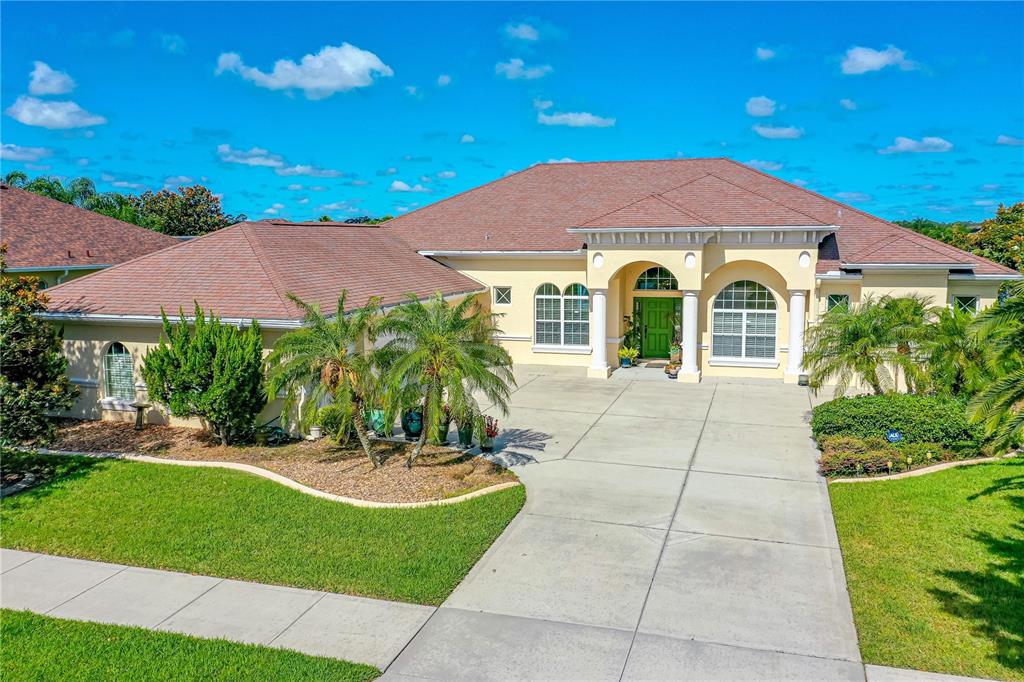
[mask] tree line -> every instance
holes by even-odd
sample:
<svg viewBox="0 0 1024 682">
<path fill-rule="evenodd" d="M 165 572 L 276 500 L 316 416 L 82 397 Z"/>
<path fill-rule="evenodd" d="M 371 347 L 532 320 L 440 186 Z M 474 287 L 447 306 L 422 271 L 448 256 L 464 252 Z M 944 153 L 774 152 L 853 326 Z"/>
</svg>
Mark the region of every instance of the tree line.
<svg viewBox="0 0 1024 682">
<path fill-rule="evenodd" d="M 963 222 L 951 222 L 945 223 L 922 218 L 905 221 L 894 221 L 895 223 L 963 250 L 1015 269 L 1024 272 L 1024 201 L 1008 206 L 999 206 L 996 211 L 996 215 L 978 224 Z"/>
</svg>

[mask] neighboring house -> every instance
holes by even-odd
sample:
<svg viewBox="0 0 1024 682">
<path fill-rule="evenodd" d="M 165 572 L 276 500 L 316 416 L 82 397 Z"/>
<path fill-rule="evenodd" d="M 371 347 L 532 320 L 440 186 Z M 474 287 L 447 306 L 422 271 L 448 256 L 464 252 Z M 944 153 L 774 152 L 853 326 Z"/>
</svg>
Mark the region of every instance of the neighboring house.
<svg viewBox="0 0 1024 682">
<path fill-rule="evenodd" d="M 8 246 L 7 259 L 8 271 L 13 276 L 37 276 L 45 287 L 50 287 L 176 244 L 178 240 L 172 237 L 4 184 L 0 184 L 0 241 Z"/>
<path fill-rule="evenodd" d="M 191 309 L 193 298 L 226 318 L 262 321 L 269 349 L 277 329 L 298 325 L 298 314 L 283 297 L 289 290 L 329 307 L 341 287 L 351 290 L 353 307 L 375 293 L 393 304 L 408 290 L 422 297 L 437 290 L 452 297 L 479 292 L 480 303 L 502 315 L 500 340 L 517 363 L 577 366 L 593 377 L 607 377 L 615 367 L 627 316 L 637 320 L 643 357 L 668 357 L 674 336 L 682 346 L 680 381 L 696 382 L 703 376 L 750 376 L 796 382 L 802 371 L 804 329 L 832 306 L 858 302 L 867 295 L 920 293 L 936 304 L 978 309 L 992 303 L 1002 282 L 1021 274 L 727 159 L 684 159 L 659 161 L 542 164 L 414 211 L 375 228 L 316 223 L 260 222 L 234 227 L 53 290 L 50 317 L 65 324 L 74 381 L 97 390 L 84 394 L 82 411 L 95 415 L 97 402 L 120 392 L 106 367 L 125 349 L 135 368 L 129 383 L 137 383 L 140 354 L 158 339 L 159 307 Z"/>
</svg>

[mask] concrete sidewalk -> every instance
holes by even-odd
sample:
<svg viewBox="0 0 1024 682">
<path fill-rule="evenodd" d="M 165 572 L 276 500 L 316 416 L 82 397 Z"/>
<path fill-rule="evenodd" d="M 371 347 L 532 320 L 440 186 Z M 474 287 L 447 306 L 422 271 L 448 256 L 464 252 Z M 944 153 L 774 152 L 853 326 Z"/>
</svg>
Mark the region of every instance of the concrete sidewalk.
<svg viewBox="0 0 1024 682">
<path fill-rule="evenodd" d="M 436 608 L 322 592 L 59 557 L 0 548 L 0 604 L 5 608 L 26 610 L 61 618 L 127 625 L 296 650 L 314 655 L 343 659 L 386 669 L 432 614 Z"/>
</svg>

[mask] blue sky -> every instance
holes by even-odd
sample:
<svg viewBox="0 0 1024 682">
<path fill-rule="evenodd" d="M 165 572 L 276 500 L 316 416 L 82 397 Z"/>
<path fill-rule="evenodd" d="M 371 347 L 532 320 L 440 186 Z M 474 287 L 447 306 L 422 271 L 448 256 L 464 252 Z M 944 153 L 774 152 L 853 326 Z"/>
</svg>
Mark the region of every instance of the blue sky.
<svg viewBox="0 0 1024 682">
<path fill-rule="evenodd" d="M 890 219 L 923 216 L 944 220 L 985 218 L 997 204 L 1022 200 L 1024 184 L 1024 54 L 1017 39 L 1024 22 L 1024 3 L 563 4 L 85 3 L 3 3 L 1 101 L 2 172 L 90 176 L 102 190 L 135 191 L 200 181 L 222 196 L 227 210 L 257 218 L 399 214 L 542 161 L 729 156 Z"/>
</svg>

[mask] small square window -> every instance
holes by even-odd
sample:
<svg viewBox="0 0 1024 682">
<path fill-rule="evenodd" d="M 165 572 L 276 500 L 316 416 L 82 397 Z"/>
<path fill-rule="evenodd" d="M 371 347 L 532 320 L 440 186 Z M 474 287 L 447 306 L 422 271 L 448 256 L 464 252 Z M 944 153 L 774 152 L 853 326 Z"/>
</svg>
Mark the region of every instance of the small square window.
<svg viewBox="0 0 1024 682">
<path fill-rule="evenodd" d="M 507 305 L 512 304 L 511 287 L 507 286 L 497 286 L 493 288 L 494 303 L 498 305 Z"/>
<path fill-rule="evenodd" d="M 830 311 L 835 308 L 849 309 L 849 295 L 845 294 L 830 294 L 827 298 L 827 311 Z"/>
<path fill-rule="evenodd" d="M 978 305 L 978 299 L 974 296 L 953 296 L 953 306 L 956 311 L 974 315 L 977 311 Z"/>
</svg>

